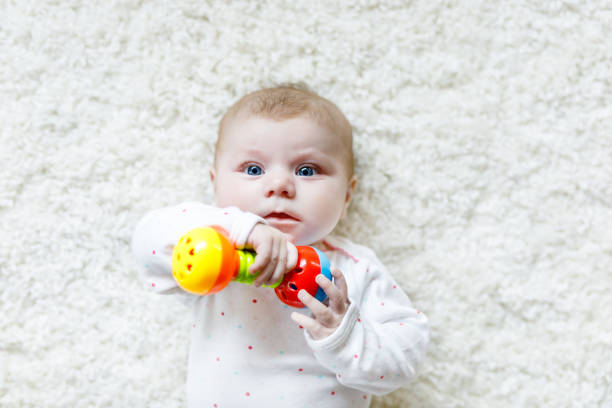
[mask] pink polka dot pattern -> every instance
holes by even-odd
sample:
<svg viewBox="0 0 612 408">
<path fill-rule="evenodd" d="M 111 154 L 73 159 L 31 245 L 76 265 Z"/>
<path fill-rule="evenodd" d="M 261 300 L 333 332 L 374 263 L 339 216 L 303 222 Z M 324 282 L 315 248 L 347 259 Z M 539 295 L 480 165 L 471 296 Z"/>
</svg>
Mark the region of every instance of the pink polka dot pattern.
<svg viewBox="0 0 612 408">
<path fill-rule="evenodd" d="M 245 312 L 246 309 L 247 316 L 236 312 L 232 305 L 227 305 L 221 302 L 214 311 L 212 315 L 216 318 L 215 324 L 225 327 L 232 328 L 234 335 L 243 335 L 245 336 L 253 334 L 253 328 L 260 324 L 263 319 L 259 315 L 262 311 L 272 304 L 265 295 L 260 295 L 256 292 L 251 292 L 251 294 L 242 297 L 240 302 L 241 312 Z M 213 370 L 221 372 L 233 372 L 233 378 L 240 379 L 244 374 L 243 370 L 235 368 L 231 366 L 235 362 L 234 353 L 242 354 L 244 357 L 247 352 L 250 359 L 253 358 L 260 352 L 265 351 L 266 347 L 262 342 L 268 341 L 271 336 L 270 332 L 265 333 L 250 337 L 249 340 L 243 340 L 237 343 L 238 347 L 234 347 L 230 353 L 229 349 L 218 349 L 212 352 L 220 355 L 208 354 L 205 358 L 207 365 L 210 365 L 210 358 L 214 358 L 218 364 L 214 366 Z M 390 312 L 389 308 L 395 308 L 395 303 L 394 298 L 402 289 L 394 282 L 387 282 L 385 286 L 388 296 L 364 296 L 364 301 L 369 300 L 369 309 L 377 309 L 377 313 L 386 313 Z M 351 346 L 343 356 L 349 357 L 348 366 L 357 366 L 361 362 L 365 362 L 369 361 L 368 356 L 364 357 L 359 354 L 362 350 L 367 350 L 376 346 L 376 342 L 363 342 L 363 348 Z M 299 381 L 306 381 L 309 377 L 322 379 L 328 377 L 319 373 L 316 369 L 301 362 L 296 361 L 289 369 L 294 377 L 296 372 L 301 375 L 303 375 Z M 334 371 L 341 371 L 349 373 L 345 379 L 341 373 L 337 372 L 335 380 L 332 374 L 328 379 L 332 380 L 331 386 L 342 386 L 340 382 L 350 382 L 353 376 L 350 368 L 340 365 L 337 367 L 333 366 Z M 243 399 L 242 405 L 259 404 L 259 399 L 264 396 L 256 389 L 256 393 L 253 396 L 250 391 L 237 389 L 233 395 L 234 398 L 250 398 L 246 403 Z M 400 374 L 396 374 L 392 372 L 388 372 L 384 376 L 379 373 L 387 371 L 376 369 L 377 373 L 373 370 L 369 374 L 370 382 L 375 382 L 376 375 L 378 374 L 379 381 L 394 381 L 396 377 L 400 377 Z M 334 256 L 341 254 L 349 258 L 348 262 L 352 261 L 357 264 L 361 261 L 345 250 L 341 248 L 335 247 L 324 241 L 328 253 L 338 251 Z M 327 398 L 334 397 L 335 402 L 344 401 L 345 395 L 344 391 L 335 398 L 337 391 L 328 389 L 325 385 L 322 391 Z M 279 358 L 293 357 L 291 349 L 285 343 L 278 343 L 278 348 Z M 224 400 L 223 400 L 211 395 L 211 398 L 205 406 L 216 408 L 225 407 Z M 204 339 L 210 341 L 205 345 L 210 346 L 214 341 L 218 341 L 217 336 L 206 331 L 203 335 Z M 365 394 L 359 395 L 359 391 L 353 391 L 357 393 L 351 395 L 351 399 L 357 399 L 369 400 L 370 395 Z M 209 327 L 203 322 L 198 321 L 198 330 L 202 332 Z M 356 325 L 357 330 L 370 330 L 371 324 L 366 325 Z M 156 250 L 149 246 L 148 250 L 156 257 L 150 259 L 155 259 L 160 260 L 156 256 Z M 394 321 L 400 326 L 408 326 L 408 322 Z M 159 245 L 162 249 L 162 257 L 166 257 L 166 248 Z M 364 269 L 370 272 L 369 268 L 365 268 L 367 264 L 359 271 L 363 277 Z M 292 335 L 305 333 L 295 332 L 293 324 L 292 329 Z M 149 280 L 151 287 L 156 288 L 156 283 Z M 369 323 L 371 323 L 372 316 L 364 313 L 368 318 Z M 358 313 L 357 323 L 363 323 Z M 281 400 L 285 400 L 285 395 L 277 395 Z M 191 332 L 195 335 L 200 335 L 199 331 L 195 331 Z M 350 352 L 353 351 L 353 360 L 350 360 Z M 308 373 L 304 370 L 305 365 L 309 367 Z M 418 316 L 422 313 L 418 310 L 414 310 Z M 299 329 L 305 330 L 304 326 L 298 325 Z M 258 344 L 258 350 L 254 349 L 254 344 Z M 188 211 L 184 207 L 181 211 L 184 213 Z M 382 345 L 378 343 L 378 349 L 382 349 Z M 196 323 L 193 323 L 191 327 L 196 328 Z M 158 278 L 154 275 L 149 278 L 157 279 Z M 260 298 L 254 298 L 251 296 L 263 296 Z M 392 292 L 387 289 L 391 288 L 396 291 Z M 166 285 L 165 281 L 162 281 L 162 286 Z M 389 303 L 389 307 L 385 307 L 385 303 Z M 245 348 L 244 342 L 249 342 Z M 366 401 L 361 404 L 366 404 L 370 401 Z M 377 271 L 372 268 L 372 273 Z M 230 215 L 227 211 L 224 215 Z M 228 310 L 227 316 L 224 310 Z M 321 380 L 321 384 L 324 384 L 324 380 Z M 387 299 L 385 302 L 380 299 Z M 222 316 L 224 319 L 217 319 Z M 378 301 L 379 306 L 375 306 Z M 424 319 L 424 315 L 419 317 Z M 243 320 L 248 318 L 252 320 Z M 378 384 L 385 384 L 381 382 Z"/>
</svg>

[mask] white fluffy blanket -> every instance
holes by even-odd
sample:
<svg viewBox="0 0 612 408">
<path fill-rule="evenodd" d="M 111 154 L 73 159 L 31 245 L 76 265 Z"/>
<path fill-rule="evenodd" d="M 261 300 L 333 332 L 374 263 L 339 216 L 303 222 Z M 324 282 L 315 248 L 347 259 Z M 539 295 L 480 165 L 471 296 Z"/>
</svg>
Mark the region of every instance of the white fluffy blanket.
<svg viewBox="0 0 612 408">
<path fill-rule="evenodd" d="M 430 356 L 417 383 L 375 401 L 372 407 L 612 407 L 612 85 L 612 13 L 607 0 L 594 1 L 326 1 L 139 1 L 44 1 L 0 0 L 0 407 L 183 407 L 190 313 L 172 298 L 153 295 L 140 284 L 128 245 L 134 225 L 147 210 L 185 200 L 212 201 L 208 176 L 218 121 L 224 109 L 243 93 L 274 83 L 302 81 L 337 103 L 354 124 L 359 185 L 349 218 L 338 229 L 375 249 L 416 305 L 431 318 Z"/>
</svg>

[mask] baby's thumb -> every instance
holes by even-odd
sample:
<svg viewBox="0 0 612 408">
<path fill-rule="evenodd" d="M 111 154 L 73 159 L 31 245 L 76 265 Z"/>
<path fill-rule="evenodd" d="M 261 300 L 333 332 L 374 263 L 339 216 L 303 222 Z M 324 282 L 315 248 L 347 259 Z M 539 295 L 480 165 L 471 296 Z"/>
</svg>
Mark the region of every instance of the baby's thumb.
<svg viewBox="0 0 612 408">
<path fill-rule="evenodd" d="M 297 249 L 295 245 L 288 241 L 287 242 L 287 270 L 291 270 L 295 268 L 297 264 L 298 256 Z"/>
<path fill-rule="evenodd" d="M 252 263 L 249 268 L 249 273 L 253 275 L 258 273 L 270 260 L 271 254 L 269 249 L 269 245 L 266 243 L 259 244 L 259 242 L 254 242 L 252 248 L 255 252 L 255 257 Z"/>
</svg>

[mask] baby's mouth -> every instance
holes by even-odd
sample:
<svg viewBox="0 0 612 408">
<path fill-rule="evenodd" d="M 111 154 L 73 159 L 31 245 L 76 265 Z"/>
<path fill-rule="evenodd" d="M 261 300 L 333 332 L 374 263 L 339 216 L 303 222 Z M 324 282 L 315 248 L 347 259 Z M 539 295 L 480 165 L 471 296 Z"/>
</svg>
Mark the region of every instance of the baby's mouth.
<svg viewBox="0 0 612 408">
<path fill-rule="evenodd" d="M 267 220 L 288 220 L 299 221 L 299 219 L 292 215 L 284 212 L 273 212 L 271 213 L 270 213 L 264 217 Z"/>
</svg>

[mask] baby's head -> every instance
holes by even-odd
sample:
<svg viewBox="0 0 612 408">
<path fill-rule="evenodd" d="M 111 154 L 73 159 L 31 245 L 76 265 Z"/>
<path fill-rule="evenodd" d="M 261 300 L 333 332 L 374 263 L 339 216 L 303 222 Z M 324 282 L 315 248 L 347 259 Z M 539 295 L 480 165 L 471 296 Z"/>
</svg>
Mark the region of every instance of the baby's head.
<svg viewBox="0 0 612 408">
<path fill-rule="evenodd" d="M 347 119 L 333 103 L 308 90 L 292 86 L 282 86 L 249 93 L 231 107 L 221 120 L 213 168 L 210 173 L 218 206 L 235 206 L 263 217 L 272 225 L 287 234 L 293 243 L 303 245 L 315 243 L 331 232 L 346 211 L 356 182 L 353 172 L 352 129 Z"/>
</svg>

